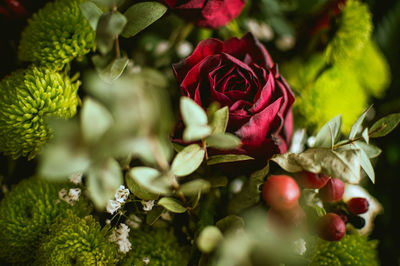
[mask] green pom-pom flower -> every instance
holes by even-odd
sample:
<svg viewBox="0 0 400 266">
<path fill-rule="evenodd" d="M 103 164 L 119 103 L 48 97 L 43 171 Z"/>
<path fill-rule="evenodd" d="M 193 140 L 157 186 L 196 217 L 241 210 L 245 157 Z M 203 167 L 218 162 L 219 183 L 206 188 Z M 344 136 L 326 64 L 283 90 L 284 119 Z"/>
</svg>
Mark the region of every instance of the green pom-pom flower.
<svg viewBox="0 0 400 266">
<path fill-rule="evenodd" d="M 81 197 L 71 205 L 59 199 L 59 193 L 62 188 L 70 188 L 71 184 L 59 183 L 50 183 L 44 180 L 36 178 L 30 178 L 22 181 L 13 189 L 5 195 L 5 197 L 0 203 L 0 258 L 13 263 L 26 263 L 32 260 L 34 256 L 40 240 L 47 232 L 50 225 L 55 221 L 57 217 L 65 217 L 68 210 L 71 210 L 79 215 L 87 215 L 91 210 L 87 201 Z"/>
<path fill-rule="evenodd" d="M 41 9 L 29 20 L 27 25 L 22 34 L 19 49 L 19 58 L 24 61 L 29 61 L 38 64 L 59 69 L 75 58 L 86 54 L 95 48 L 95 33 L 89 23 L 80 10 L 79 5 L 85 0 L 57 0 L 47 4 Z"/>
<path fill-rule="evenodd" d="M 176 266 L 187 265 L 189 252 L 185 248 L 179 244 L 177 239 L 172 231 L 165 229 L 153 229 L 143 230 L 139 229 L 130 232 L 130 241 L 132 245 L 132 248 L 121 263 L 122 266 L 139 265 L 144 265 L 148 264 L 154 266 Z"/>
<path fill-rule="evenodd" d="M 66 219 L 58 219 L 56 223 L 51 226 L 49 231 L 49 235 L 44 238 L 38 250 L 38 255 L 34 265 L 52 265 L 56 266 L 63 265 L 115 265 L 118 261 L 118 254 L 116 245 L 110 242 L 106 226 L 102 231 L 100 224 L 91 216 L 80 218 L 70 213 Z"/>
<path fill-rule="evenodd" d="M 346 235 L 342 240 L 335 242 L 331 242 L 320 240 L 319 241 L 314 248 L 310 249 L 309 254 L 311 258 L 310 266 L 321 266 L 325 265 L 330 266 L 340 266 L 344 265 L 361 266 L 375 266 L 379 265 L 376 248 L 377 244 L 377 241 L 368 241 L 367 236 L 361 236 L 355 233 L 356 234 Z"/>
<path fill-rule="evenodd" d="M 364 44 L 370 39 L 371 33 L 373 28 L 371 14 L 367 5 L 355 0 L 349 0 L 341 13 L 341 15 L 338 20 L 338 29 L 326 49 L 325 54 L 327 62 L 331 63 L 338 62 L 345 62 L 350 58 L 357 57 L 363 48 Z"/>
<path fill-rule="evenodd" d="M 61 118 L 69 118 L 75 115 L 77 107 L 80 101 L 77 92 L 80 83 L 79 81 L 73 82 L 66 75 L 58 73 L 46 68 L 32 66 L 24 70 L 18 70 L 2 80 L 0 83 L 0 152 L 10 156 L 15 159 L 21 156 L 28 156 L 29 160 L 35 157 L 40 150 L 42 145 L 50 138 L 51 133 L 45 122 L 46 116 L 53 116 Z"/>
</svg>

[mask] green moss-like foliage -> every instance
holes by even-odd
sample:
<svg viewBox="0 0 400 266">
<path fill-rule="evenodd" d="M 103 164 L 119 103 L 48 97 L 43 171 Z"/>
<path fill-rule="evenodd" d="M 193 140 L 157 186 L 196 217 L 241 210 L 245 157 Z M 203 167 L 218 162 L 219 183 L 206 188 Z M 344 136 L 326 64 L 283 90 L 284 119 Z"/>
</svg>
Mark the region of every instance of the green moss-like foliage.
<svg viewBox="0 0 400 266">
<path fill-rule="evenodd" d="M 309 265 L 312 266 L 321 266 L 325 265 L 330 266 L 340 266 L 344 265 L 359 266 L 375 266 L 379 265 L 376 247 L 377 247 L 377 241 L 368 241 L 367 236 L 361 236 L 355 233 L 356 234 L 347 235 L 341 240 L 337 242 L 330 242 L 322 240 L 319 240 L 315 247 L 310 249 L 308 252 L 311 261 Z"/>
<path fill-rule="evenodd" d="M 343 123 L 342 131 L 348 132 L 355 121 L 367 105 L 367 94 L 359 84 L 355 75 L 346 69 L 339 66 L 334 66 L 325 71 L 317 78 L 315 82 L 308 85 L 301 93 L 300 97 L 297 96 L 294 110 L 299 116 L 296 122 L 301 126 L 307 128 L 316 129 L 320 128 L 333 117 L 342 113 Z"/>
<path fill-rule="evenodd" d="M 59 191 L 63 188 L 68 188 L 72 186 L 64 183 L 50 183 L 38 178 L 30 178 L 22 181 L 14 188 L 6 194 L 4 199 L 0 203 L 0 258 L 12 263 L 27 263 L 32 260 L 40 240 L 47 232 L 50 225 L 55 221 L 57 217 L 65 217 L 68 210 L 71 210 L 79 215 L 86 215 L 91 211 L 91 207 L 85 199 L 81 198 L 72 206 L 63 201 L 59 201 Z"/>
<path fill-rule="evenodd" d="M 67 63 L 75 58 L 86 54 L 95 48 L 95 33 L 81 11 L 78 5 L 85 0 L 57 0 L 47 4 L 41 9 L 29 20 L 27 25 L 22 34 L 19 49 L 19 58 L 24 61 L 29 61 L 38 64 L 60 69 Z"/>
<path fill-rule="evenodd" d="M 338 28 L 333 38 L 328 45 L 325 52 L 326 59 L 328 63 L 340 62 L 344 62 L 353 57 L 357 57 L 363 48 L 364 44 L 370 39 L 371 33 L 373 28 L 371 14 L 367 5 L 355 0 L 349 0 L 341 13 L 341 15 L 338 20 Z"/>
<path fill-rule="evenodd" d="M 189 257 L 189 251 L 179 244 L 173 232 L 166 229 L 155 229 L 151 229 L 143 230 L 139 229 L 130 232 L 130 241 L 132 244 L 132 249 L 121 262 L 120 265 L 125 266 L 135 265 L 139 266 L 146 265 L 143 261 L 143 259 L 148 258 L 151 262 L 147 265 L 158 266 L 176 266 L 187 265 Z"/>
<path fill-rule="evenodd" d="M 46 265 L 50 266 L 69 265 L 115 265 L 118 261 L 118 256 L 117 246 L 109 241 L 109 236 L 105 227 L 102 231 L 100 224 L 91 216 L 80 218 L 70 213 L 68 217 L 64 219 L 59 219 L 50 227 L 48 236 L 44 238 L 38 250 L 38 255 L 34 265 Z"/>
<path fill-rule="evenodd" d="M 29 160 L 37 155 L 43 144 L 50 138 L 51 133 L 45 122 L 46 116 L 53 116 L 63 118 L 69 118 L 75 115 L 77 106 L 80 101 L 77 92 L 80 83 L 79 81 L 73 82 L 66 75 L 55 72 L 47 68 L 32 66 L 23 70 L 18 70 L 0 81 L 0 152 L 10 156 L 15 159 L 21 156 L 28 156 Z"/>
<path fill-rule="evenodd" d="M 375 97 L 383 97 L 385 89 L 389 86 L 390 80 L 390 69 L 388 63 L 376 44 L 371 40 L 365 44 L 363 49 L 358 59 L 353 62 L 349 67 L 354 70 L 354 72 L 358 79 L 361 85 L 366 91 Z"/>
</svg>

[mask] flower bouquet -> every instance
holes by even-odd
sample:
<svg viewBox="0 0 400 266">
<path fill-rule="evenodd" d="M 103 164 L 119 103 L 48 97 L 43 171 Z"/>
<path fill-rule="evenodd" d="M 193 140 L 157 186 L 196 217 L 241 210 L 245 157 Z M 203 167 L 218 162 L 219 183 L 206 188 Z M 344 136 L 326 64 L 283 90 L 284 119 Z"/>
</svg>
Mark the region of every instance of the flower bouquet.
<svg viewBox="0 0 400 266">
<path fill-rule="evenodd" d="M 373 104 L 383 97 L 391 79 L 389 64 L 381 49 L 387 48 L 384 41 L 394 23 L 387 22 L 379 37 L 374 36 L 371 8 L 360 0 L 171 0 L 149 1 L 114 0 L 64 0 L 44 1 L 0 0 L 0 21 L 5 36 L 0 42 L 2 61 L 0 71 L 0 186 L 0 263 L 7 265 L 372 265 L 379 265 L 377 241 L 371 238 L 375 216 L 384 210 L 380 202 L 367 191 L 375 181 L 375 165 L 382 150 L 376 146 L 376 139 L 388 135 L 400 123 L 400 114 L 392 111 L 380 112 Z M 396 10 L 387 18 L 394 20 Z"/>
</svg>

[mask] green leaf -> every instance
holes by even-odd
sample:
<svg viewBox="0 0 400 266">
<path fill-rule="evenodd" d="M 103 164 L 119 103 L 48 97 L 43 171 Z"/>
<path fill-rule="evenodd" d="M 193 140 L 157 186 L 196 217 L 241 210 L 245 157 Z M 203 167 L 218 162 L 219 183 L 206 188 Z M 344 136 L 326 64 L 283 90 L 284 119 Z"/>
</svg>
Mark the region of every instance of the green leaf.
<svg viewBox="0 0 400 266">
<path fill-rule="evenodd" d="M 88 1 L 80 4 L 80 8 L 82 12 L 88 21 L 93 30 L 96 30 L 98 22 L 103 12 L 97 5 L 90 1 Z"/>
<path fill-rule="evenodd" d="M 90 159 L 88 155 L 85 150 L 81 149 L 72 149 L 69 147 L 62 145 L 48 145 L 43 151 L 40 158 L 39 171 L 39 175 L 52 180 L 56 181 L 61 180 L 65 180 L 71 175 L 77 173 L 82 173 L 86 171 L 90 164 Z"/>
<path fill-rule="evenodd" d="M 172 163 L 171 170 L 174 175 L 179 176 L 186 176 L 194 172 L 201 164 L 204 158 L 205 152 L 198 144 L 193 144 L 186 147 L 180 152 L 177 154 Z"/>
<path fill-rule="evenodd" d="M 207 177 L 207 181 L 209 181 L 211 185 L 211 187 L 215 188 L 216 187 L 225 187 L 228 183 L 228 178 L 225 176 L 212 176 L 208 178 Z"/>
<path fill-rule="evenodd" d="M 208 125 L 190 125 L 186 127 L 183 133 L 183 140 L 187 142 L 195 141 L 203 139 L 209 136 L 210 135 L 212 130 L 211 129 Z"/>
<path fill-rule="evenodd" d="M 121 76 L 129 62 L 129 59 L 125 57 L 121 57 L 123 58 L 117 58 L 112 61 L 106 68 L 99 70 L 99 75 L 107 81 L 111 81 L 117 79 Z"/>
<path fill-rule="evenodd" d="M 125 0 L 90 0 L 95 3 L 100 7 L 107 9 L 112 7 L 115 6 L 119 6 L 123 4 Z"/>
<path fill-rule="evenodd" d="M 364 111 L 353 125 L 349 134 L 349 139 L 354 139 L 356 135 L 360 129 L 361 126 L 367 114 L 370 110 L 372 107 L 372 105 L 371 105 Z"/>
<path fill-rule="evenodd" d="M 139 198 L 143 200 L 157 200 L 159 196 L 158 194 L 153 193 L 149 191 L 145 188 L 136 182 L 131 176 L 128 171 L 125 177 L 125 181 L 128 187 L 132 194 Z"/>
<path fill-rule="evenodd" d="M 364 151 L 369 158 L 375 158 L 379 156 L 382 152 L 383 151 L 379 148 L 373 145 L 369 144 L 359 141 L 358 141 L 354 143 L 355 145 L 355 146 Z"/>
<path fill-rule="evenodd" d="M 160 173 L 159 171 L 153 168 L 147 167 L 133 167 L 129 172 L 130 177 L 139 185 L 149 191 L 155 194 L 170 194 L 170 184 L 168 178 Z"/>
<path fill-rule="evenodd" d="M 87 142 L 92 144 L 97 142 L 112 125 L 113 119 L 111 115 L 107 109 L 102 105 L 100 103 L 89 97 L 84 100 L 83 105 L 81 112 L 81 125 L 83 137 Z"/>
<path fill-rule="evenodd" d="M 223 239 L 223 236 L 220 230 L 215 226 L 206 226 L 200 233 L 198 237 L 196 242 L 199 249 L 201 251 L 205 253 L 209 253 L 216 249 L 217 247 Z"/>
<path fill-rule="evenodd" d="M 195 126 L 203 126 L 207 125 L 208 121 L 206 112 L 195 102 L 191 99 L 187 97 L 181 97 L 180 102 L 180 109 L 184 123 L 187 127 L 194 125 Z"/>
<path fill-rule="evenodd" d="M 210 136 L 206 138 L 207 144 L 207 146 L 219 149 L 225 149 L 229 150 L 230 149 L 234 149 L 240 146 L 241 144 L 241 139 L 236 136 L 230 133 L 218 133 Z"/>
<path fill-rule="evenodd" d="M 242 161 L 250 160 L 254 160 L 255 159 L 247 155 L 235 154 L 226 154 L 224 155 L 218 155 L 210 156 L 207 161 L 208 166 L 209 165 L 213 165 L 223 163 L 235 162 Z"/>
<path fill-rule="evenodd" d="M 258 203 L 260 199 L 260 194 L 261 192 L 260 187 L 264 182 L 265 178 L 269 172 L 269 163 L 264 168 L 253 173 L 251 175 L 246 181 L 243 185 L 241 191 L 232 198 L 228 205 L 228 212 L 232 214 L 238 214 L 242 211 Z"/>
<path fill-rule="evenodd" d="M 132 37 L 156 21 L 164 15 L 167 11 L 167 7 L 159 2 L 152 1 L 150 2 L 143 2 L 132 5 L 124 14 L 128 19 L 128 22 L 121 35 L 126 38 Z"/>
<path fill-rule="evenodd" d="M 210 125 L 212 129 L 212 133 L 215 134 L 221 133 L 225 133 L 228 124 L 229 116 L 229 110 L 227 106 L 224 107 L 218 110 L 214 113 L 212 121 Z"/>
<path fill-rule="evenodd" d="M 161 215 L 164 211 L 164 208 L 160 206 L 154 206 L 152 210 L 147 213 L 146 218 L 146 224 L 151 225 L 152 225 L 159 219 Z"/>
<path fill-rule="evenodd" d="M 366 143 L 369 143 L 369 132 L 368 128 L 365 128 L 362 133 L 362 136 Z"/>
<path fill-rule="evenodd" d="M 332 148 L 332 147 L 338 139 L 340 135 L 341 131 L 342 123 L 342 116 L 338 115 L 326 123 L 317 134 L 313 147 L 319 147 Z"/>
<path fill-rule="evenodd" d="M 373 167 L 368 156 L 364 151 L 363 149 L 360 149 L 359 156 L 360 154 L 360 163 L 362 168 L 373 183 L 375 183 L 375 175 Z"/>
<path fill-rule="evenodd" d="M 275 162 L 283 169 L 288 172 L 299 172 L 304 170 L 315 173 L 322 173 L 332 177 L 339 178 L 349 183 L 358 184 L 361 178 L 359 155 L 359 150 L 349 149 L 351 150 L 346 149 L 341 151 L 334 151 L 329 148 L 311 148 L 302 153 L 297 154 L 293 153 L 290 153 L 274 155 L 271 160 Z"/>
<path fill-rule="evenodd" d="M 198 193 L 202 193 L 206 192 L 210 189 L 211 185 L 207 180 L 201 179 L 197 179 L 183 184 L 180 186 L 179 192 L 181 192 L 185 195 L 190 196 L 197 195 Z"/>
<path fill-rule="evenodd" d="M 100 52 L 104 54 L 108 53 L 113 47 L 115 38 L 120 34 L 124 27 L 127 22 L 126 17 L 120 13 L 116 11 L 117 12 L 109 12 L 102 15 L 99 20 L 96 30 L 96 45 Z"/>
<path fill-rule="evenodd" d="M 108 159 L 94 165 L 92 165 L 88 172 L 87 178 L 87 182 L 88 190 L 90 197 L 95 205 L 99 209 L 103 209 L 107 206 L 108 201 L 113 199 L 116 191 L 123 183 L 122 172 L 119 165 L 117 161 L 109 157 Z"/>
<path fill-rule="evenodd" d="M 163 197 L 158 201 L 158 205 L 162 206 L 169 211 L 173 212 L 174 213 L 182 213 L 186 212 L 186 208 L 177 200 L 173 198 L 167 197 Z"/>
<path fill-rule="evenodd" d="M 394 130 L 399 123 L 400 121 L 400 113 L 395 113 L 384 117 L 379 120 L 375 123 L 373 125 L 370 129 L 369 131 L 370 133 L 370 137 L 375 138 L 386 136 L 388 134 L 393 130 Z"/>
<path fill-rule="evenodd" d="M 244 227 L 245 223 L 242 217 L 235 215 L 229 215 L 216 222 L 216 226 L 224 233 L 230 231 L 239 229 Z"/>
</svg>

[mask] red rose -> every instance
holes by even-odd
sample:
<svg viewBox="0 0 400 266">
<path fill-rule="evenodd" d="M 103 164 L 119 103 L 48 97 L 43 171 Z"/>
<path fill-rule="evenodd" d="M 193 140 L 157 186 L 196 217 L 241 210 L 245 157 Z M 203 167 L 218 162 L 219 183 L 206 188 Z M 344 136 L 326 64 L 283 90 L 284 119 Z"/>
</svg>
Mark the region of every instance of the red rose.
<svg viewBox="0 0 400 266">
<path fill-rule="evenodd" d="M 216 39 L 209 39 L 201 41 L 191 55 L 182 61 L 173 65 L 173 69 L 183 95 L 191 98 L 205 109 L 213 102 L 217 102 L 222 106 L 229 106 L 229 118 L 227 131 L 235 134 L 242 140 L 242 146 L 233 152 L 252 156 L 263 163 L 274 154 L 286 152 L 292 135 L 293 123 L 291 108 L 294 101 L 294 95 L 285 80 L 279 75 L 277 67 L 262 44 L 255 39 L 252 34 L 248 33 L 241 39 L 233 38 L 223 42 Z M 175 139 L 179 139 L 179 134 L 175 133 Z"/>
<path fill-rule="evenodd" d="M 193 22 L 198 26 L 202 27 L 217 28 L 222 26 L 226 24 L 238 16 L 241 12 L 244 6 L 245 0 L 163 0 L 170 8 L 185 19 Z"/>
</svg>

